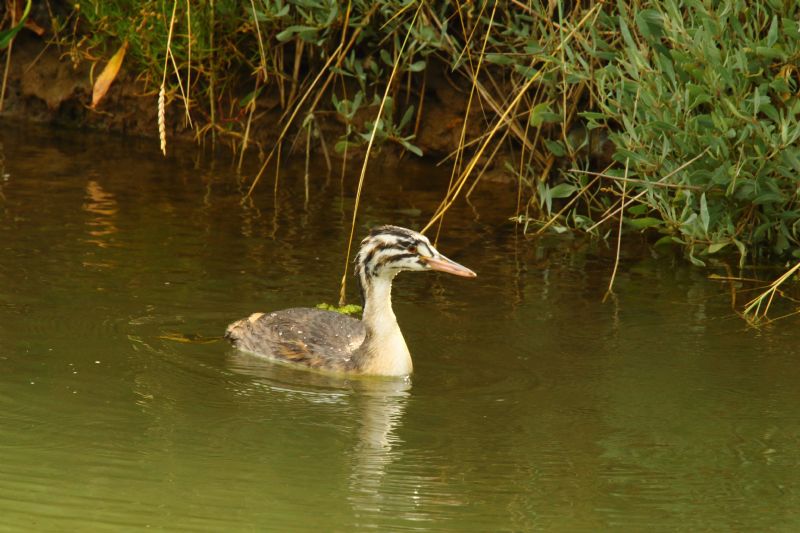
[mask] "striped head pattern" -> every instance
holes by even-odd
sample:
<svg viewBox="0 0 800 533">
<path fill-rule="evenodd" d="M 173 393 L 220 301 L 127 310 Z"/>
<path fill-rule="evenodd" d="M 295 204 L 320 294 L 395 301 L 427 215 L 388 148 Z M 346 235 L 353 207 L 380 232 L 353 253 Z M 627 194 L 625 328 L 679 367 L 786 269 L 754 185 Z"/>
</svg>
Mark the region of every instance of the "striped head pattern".
<svg viewBox="0 0 800 533">
<path fill-rule="evenodd" d="M 475 272 L 443 256 L 430 242 L 428 238 L 417 232 L 397 226 L 386 225 L 374 228 L 362 242 L 355 260 L 355 272 L 363 291 L 370 287 L 375 278 L 391 279 L 400 271 L 424 271 L 435 270 L 465 277 L 476 277 Z"/>
</svg>

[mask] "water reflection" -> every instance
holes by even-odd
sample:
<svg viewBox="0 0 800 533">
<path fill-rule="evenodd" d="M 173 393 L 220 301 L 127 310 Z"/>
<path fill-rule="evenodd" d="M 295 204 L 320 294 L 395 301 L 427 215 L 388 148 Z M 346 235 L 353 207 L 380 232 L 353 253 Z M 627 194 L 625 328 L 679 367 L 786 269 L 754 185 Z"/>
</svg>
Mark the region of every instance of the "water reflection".
<svg viewBox="0 0 800 533">
<path fill-rule="evenodd" d="M 396 380 L 366 379 L 359 382 L 356 389 L 359 393 L 356 399 L 356 411 L 361 416 L 358 434 L 359 438 L 351 457 L 351 472 L 349 478 L 350 491 L 348 496 L 356 517 L 384 511 L 388 502 L 396 502 L 399 495 L 383 486 L 388 467 L 402 454 L 397 448 L 403 444 L 397 433 L 401 426 L 409 395 L 410 380 Z"/>
<path fill-rule="evenodd" d="M 88 227 L 87 232 L 89 236 L 87 242 L 106 249 L 110 244 L 110 236 L 118 232 L 115 222 L 118 209 L 117 202 L 113 194 L 105 190 L 97 181 L 89 180 L 86 185 L 86 200 L 82 206 L 83 210 L 90 215 L 86 223 Z"/>
<path fill-rule="evenodd" d="M 343 400 L 353 423 L 351 428 L 357 437 L 348 456 L 350 466 L 348 499 L 356 516 L 369 516 L 382 511 L 387 504 L 396 505 L 399 495 L 390 487 L 385 487 L 384 481 L 391 465 L 401 457 L 399 449 L 403 443 L 398 435 L 410 395 L 411 379 L 373 378 L 349 378 L 295 369 L 288 366 L 245 353 L 232 350 L 228 353 L 228 369 L 255 379 L 259 384 L 248 393 L 298 395 L 313 404 L 342 405 Z M 411 491 L 418 492 L 420 483 L 412 483 Z"/>
</svg>

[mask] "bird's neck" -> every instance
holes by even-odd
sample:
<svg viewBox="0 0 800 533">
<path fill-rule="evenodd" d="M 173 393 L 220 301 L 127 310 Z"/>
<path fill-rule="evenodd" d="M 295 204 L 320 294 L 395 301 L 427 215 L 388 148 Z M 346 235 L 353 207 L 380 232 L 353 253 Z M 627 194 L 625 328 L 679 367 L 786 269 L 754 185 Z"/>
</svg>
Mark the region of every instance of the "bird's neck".
<svg viewBox="0 0 800 533">
<path fill-rule="evenodd" d="M 362 372 L 376 375 L 397 376 L 402 376 L 410 374 L 412 370 L 412 361 L 392 308 L 391 301 L 392 278 L 374 278 L 368 286 L 364 288 L 364 300 L 363 321 L 366 332 L 365 340 L 359 350 L 357 362 Z"/>
</svg>

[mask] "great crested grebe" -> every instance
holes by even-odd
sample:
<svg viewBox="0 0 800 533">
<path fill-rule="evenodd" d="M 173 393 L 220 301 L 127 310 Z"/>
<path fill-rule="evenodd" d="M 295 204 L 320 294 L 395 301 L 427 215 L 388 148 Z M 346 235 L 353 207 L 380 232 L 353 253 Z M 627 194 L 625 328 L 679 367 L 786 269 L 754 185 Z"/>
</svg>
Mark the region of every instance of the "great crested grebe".
<svg viewBox="0 0 800 533">
<path fill-rule="evenodd" d="M 358 320 L 332 311 L 310 308 L 294 308 L 267 313 L 255 313 L 228 326 L 225 336 L 240 350 L 312 368 L 340 373 L 392 376 L 405 376 L 412 372 L 412 360 L 391 306 L 391 288 L 394 277 L 401 271 L 425 271 L 434 270 L 464 277 L 476 277 L 473 271 L 447 258 L 438 252 L 424 235 L 405 228 L 388 225 L 374 228 L 362 242 L 355 260 L 355 274 L 359 282 L 363 301 L 363 320 Z"/>
</svg>

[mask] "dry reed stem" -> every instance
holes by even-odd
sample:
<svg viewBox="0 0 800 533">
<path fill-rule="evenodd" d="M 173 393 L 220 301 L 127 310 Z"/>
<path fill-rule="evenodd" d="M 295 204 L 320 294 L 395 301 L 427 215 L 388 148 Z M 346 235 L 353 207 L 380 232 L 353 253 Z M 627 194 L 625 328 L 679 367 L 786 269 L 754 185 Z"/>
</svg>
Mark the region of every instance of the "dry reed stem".
<svg viewBox="0 0 800 533">
<path fill-rule="evenodd" d="M 208 90 L 209 100 L 209 115 L 211 127 L 211 133 L 212 151 L 216 145 L 216 117 L 215 76 L 216 68 L 214 67 L 215 51 L 215 34 L 214 30 L 215 24 L 215 0 L 209 0 L 210 15 L 209 28 L 210 32 L 209 37 L 209 59 L 212 64 L 208 74 L 209 86 Z"/>
<path fill-rule="evenodd" d="M 607 290 L 602 300 L 604 304 L 609 296 L 613 294 L 613 286 L 618 269 L 621 250 L 621 245 L 623 229 L 624 213 L 625 201 L 627 189 L 627 181 L 622 181 L 622 196 L 621 201 L 619 222 L 618 227 L 617 244 L 615 254 L 615 260 L 614 265 Z M 629 168 L 629 158 L 626 158 L 625 169 L 625 175 L 627 175 Z"/>
<path fill-rule="evenodd" d="M 447 192 L 439 209 L 448 198 L 452 189 L 454 180 L 460 172 L 463 161 L 464 148 L 468 124 L 474 97 L 478 83 L 478 76 L 482 66 L 486 48 L 496 12 L 497 2 L 495 2 L 492 11 L 482 45 L 481 54 L 480 54 L 474 76 L 472 76 L 472 82 L 459 138 L 459 142 L 456 151 L 456 156 L 454 161 Z M 434 240 L 434 246 L 438 245 L 438 239 L 442 228 L 443 218 L 440 218 L 436 233 Z M 463 50 L 469 50 L 469 39 L 465 44 Z M 467 53 L 468 61 L 472 64 L 472 55 Z"/>
<path fill-rule="evenodd" d="M 249 110 L 248 117 L 246 124 L 244 137 L 239 155 L 239 160 L 237 166 L 237 171 L 241 172 L 244 155 L 248 147 L 250 131 L 254 114 L 257 107 L 256 100 L 261 81 L 267 82 L 267 69 L 266 54 L 264 49 L 260 27 L 256 11 L 254 0 L 251 0 L 250 3 L 256 30 L 258 44 L 260 63 L 260 70 L 256 76 L 256 83 L 252 101 L 248 103 Z"/>
<path fill-rule="evenodd" d="M 343 306 L 345 302 L 346 281 L 352 244 L 356 223 L 361 194 L 368 164 L 369 158 L 381 117 L 402 57 L 402 55 L 413 29 L 415 23 L 425 2 L 420 2 L 419 6 L 416 11 L 409 25 L 409 29 L 405 36 L 395 61 L 375 119 L 367 146 L 358 183 L 354 205 L 350 232 L 347 249 L 345 256 L 344 270 L 342 278 L 339 299 L 339 307 Z"/>
<path fill-rule="evenodd" d="M 190 94 L 192 89 L 191 82 L 192 48 L 192 38 L 191 15 L 191 0 L 187 0 L 187 9 L 186 13 L 187 19 L 187 87 L 187 98 L 190 98 Z M 185 104 L 187 112 L 186 116 L 189 118 L 189 110 L 191 106 L 191 102 L 186 99 Z"/>
<path fill-rule="evenodd" d="M 495 2 L 492 12 L 478 64 L 478 71 L 473 70 L 472 63 L 472 57 L 469 53 L 469 43 L 475 31 L 475 27 L 461 50 L 459 57 L 466 51 L 468 60 L 470 66 L 466 66 L 458 72 L 468 78 L 472 85 L 471 89 L 470 100 L 472 99 L 472 91 L 477 89 L 482 99 L 478 101 L 481 105 L 485 101 L 496 115 L 502 115 L 501 111 L 505 103 L 502 105 L 497 102 L 489 91 L 478 78 L 480 66 L 485 53 L 486 43 L 493 23 L 495 10 L 497 6 Z M 517 137 L 527 148 L 532 150 L 534 148 L 528 144 L 531 142 L 524 136 L 523 131 L 513 119 L 508 118 L 505 123 L 515 133 Z M 451 38 L 447 33 L 443 31 L 443 24 L 431 13 L 431 18 L 437 23 L 439 30 L 450 48 L 450 52 L 455 52 L 457 49 Z M 495 87 L 498 93 L 504 92 L 497 86 L 490 74 L 487 74 Z"/>
<path fill-rule="evenodd" d="M 517 177 L 517 195 L 515 212 L 515 216 L 519 216 L 521 207 L 522 189 L 525 160 L 525 148 L 524 145 L 521 149 L 519 160 L 519 167 Z M 528 116 L 526 121 L 525 136 L 527 138 L 531 120 L 531 117 L 533 113 L 533 106 L 531 106 L 528 112 Z M 541 128 L 541 123 L 537 128 L 537 135 Z"/>
<path fill-rule="evenodd" d="M 294 39 L 295 43 L 295 48 L 294 61 L 292 73 L 290 90 L 287 102 L 287 106 L 291 107 L 292 106 L 298 90 L 298 81 L 304 46 L 304 41 L 296 35 Z"/>
<path fill-rule="evenodd" d="M 249 198 L 274 154 L 277 146 L 282 142 L 287 132 L 298 112 L 300 107 L 309 95 L 318 81 L 326 71 L 334 59 L 338 60 L 336 64 L 338 67 L 344 59 L 347 52 L 353 45 L 356 39 L 361 32 L 371 16 L 377 8 L 377 3 L 372 7 L 365 17 L 362 26 L 356 29 L 351 36 L 349 42 L 345 45 L 346 30 L 350 15 L 350 4 L 345 15 L 345 23 L 342 36 L 340 43 L 331 55 L 302 97 L 290 115 L 275 144 L 262 165 L 254 180 L 244 198 Z M 309 112 L 313 111 L 325 90 L 335 76 L 334 73 L 329 73 L 328 78 L 318 92 L 317 97 L 310 107 Z"/>
<path fill-rule="evenodd" d="M 326 72 L 331 63 L 333 62 L 341 48 L 341 43 L 335 51 L 328 59 L 312 82 L 310 86 L 300 98 L 289 117 L 280 133 L 276 142 L 253 181 L 244 198 L 250 197 L 255 187 L 258 183 L 264 171 L 267 167 L 278 147 L 282 142 L 291 125 L 299 112 L 302 105 L 311 93 L 311 92 L 318 82 Z"/>
<path fill-rule="evenodd" d="M 241 147 L 239 154 L 239 160 L 237 166 L 237 171 L 241 171 L 244 155 L 248 147 L 250 131 L 253 118 L 257 106 L 256 103 L 256 97 L 260 84 L 260 80 L 257 76 L 253 99 L 248 103 L 249 111 Z"/>
<path fill-rule="evenodd" d="M 319 136 L 320 144 L 325 162 L 326 162 L 327 174 L 327 178 L 329 178 L 332 171 L 332 165 L 327 145 L 322 128 L 319 127 L 318 123 L 315 117 L 314 122 L 317 127 L 316 131 Z"/>
<path fill-rule="evenodd" d="M 465 194 L 465 199 L 469 200 L 473 191 L 480 181 L 483 176 L 486 172 L 505 141 L 509 136 L 510 133 L 508 129 L 504 133 L 502 138 L 496 143 L 494 149 L 488 157 L 481 170 Z"/>
<path fill-rule="evenodd" d="M 655 185 L 663 182 L 690 165 L 706 154 L 712 147 L 707 147 L 705 150 L 666 175 L 656 182 L 651 183 L 650 185 Z M 595 229 L 609 219 L 616 215 L 623 207 L 620 207 L 615 209 L 607 211 L 603 218 L 587 229 L 587 233 Z M 649 191 L 646 189 L 631 198 L 631 202 L 640 198 Z"/>
<path fill-rule="evenodd" d="M 309 182 L 310 178 L 310 173 L 309 169 L 310 165 L 310 153 L 311 135 L 313 120 L 313 118 L 308 121 L 307 128 L 305 156 L 304 189 L 305 194 L 304 203 L 304 208 L 307 210 L 310 196 L 310 186 Z"/>
<path fill-rule="evenodd" d="M 797 263 L 769 285 L 768 289 L 758 296 L 747 303 L 742 313 L 742 317 L 751 325 L 756 326 L 800 313 L 800 310 L 771 320 L 767 316 L 775 295 L 778 291 L 779 287 L 800 269 L 800 262 Z M 765 305 L 762 308 L 765 298 L 768 298 Z"/>
<path fill-rule="evenodd" d="M 512 109 L 515 109 L 528 89 L 540 78 L 543 71 L 539 70 L 525 82 L 512 101 L 502 113 L 478 150 L 472 157 L 467 167 L 462 173 L 459 179 L 454 193 L 452 199 L 441 207 L 422 230 L 423 232 L 430 228 L 452 205 L 456 199 L 466 180 L 476 165 L 491 140 L 505 121 Z M 592 15 L 598 12 L 603 3 L 601 2 L 593 6 L 576 25 L 558 46 L 559 48 L 569 42 L 578 29 L 586 23 Z"/>
<path fill-rule="evenodd" d="M 629 178 L 607 174 L 603 172 L 596 172 L 579 169 L 570 169 L 569 172 L 580 173 L 616 181 L 640 184 L 651 186 L 658 188 L 674 188 L 684 190 L 705 191 L 706 189 L 700 186 L 670 183 L 650 182 L 646 180 L 634 178 Z"/>
<path fill-rule="evenodd" d="M 622 194 L 618 229 L 617 244 L 614 265 L 607 290 L 602 301 L 604 304 L 609 295 L 613 294 L 613 284 L 615 280 L 618 269 L 621 250 L 621 245 L 623 228 L 625 201 L 627 189 L 627 181 L 622 181 Z M 636 96 L 634 100 L 633 117 L 637 116 L 638 105 L 640 94 L 640 88 L 637 88 Z M 624 172 L 624 178 L 628 178 L 630 158 L 626 157 Z"/>
<path fill-rule="evenodd" d="M 471 66 L 472 64 L 472 57 L 469 53 L 469 44 L 472 40 L 473 36 L 479 25 L 475 23 L 469 35 L 466 35 L 466 28 L 461 12 L 462 4 L 457 1 L 457 10 L 462 31 L 465 38 L 465 43 L 459 54 L 453 62 L 453 64 L 459 64 L 464 53 L 467 52 L 467 58 Z M 483 16 L 487 3 L 482 2 L 480 11 L 476 19 L 480 20 Z M 440 32 L 441 30 L 441 25 L 437 19 L 433 17 L 439 24 Z M 451 45 L 451 49 L 453 46 L 448 35 L 448 41 Z"/>
<path fill-rule="evenodd" d="M 158 124 L 160 144 L 160 148 L 164 156 L 166 156 L 166 134 L 165 111 L 165 88 L 168 62 L 171 55 L 171 42 L 173 33 L 174 23 L 177 5 L 177 0 L 173 4 L 173 8 L 170 23 L 166 48 L 165 62 L 163 70 L 163 74 L 158 99 Z M 177 66 L 172 58 L 173 64 L 177 71 Z M 181 91 L 183 91 L 181 86 Z"/>
<path fill-rule="evenodd" d="M 14 40 L 12 39 L 9 43 L 6 49 L 6 59 L 4 68 L 2 84 L 0 87 L 0 112 L 4 111 L 3 110 L 8 78 L 10 70 L 10 65 L 13 46 Z M 13 25 L 13 16 L 12 18 L 12 27 Z"/>
<path fill-rule="evenodd" d="M 260 26 L 257 15 L 254 0 L 250 0 L 251 8 L 255 25 L 258 44 L 260 63 L 261 76 L 264 82 L 267 83 L 268 74 L 266 56 L 266 54 L 263 43 L 263 39 L 260 30 Z"/>
<path fill-rule="evenodd" d="M 592 186 L 601 178 L 598 176 L 591 181 L 577 192 L 567 203 L 540 228 L 537 231 L 534 235 L 537 236 L 541 234 L 551 225 L 579 199 Z"/>
</svg>

